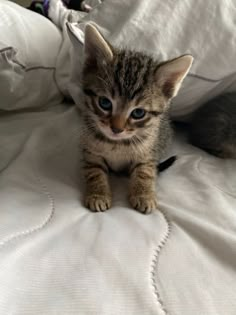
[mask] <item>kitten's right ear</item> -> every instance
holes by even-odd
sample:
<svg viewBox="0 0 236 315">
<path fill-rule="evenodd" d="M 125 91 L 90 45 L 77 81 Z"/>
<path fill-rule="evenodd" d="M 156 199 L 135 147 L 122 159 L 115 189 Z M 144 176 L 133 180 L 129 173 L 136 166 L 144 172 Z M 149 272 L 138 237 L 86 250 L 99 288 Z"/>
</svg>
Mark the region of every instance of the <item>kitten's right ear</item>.
<svg viewBox="0 0 236 315">
<path fill-rule="evenodd" d="M 170 99 L 176 96 L 180 88 L 183 81 L 190 69 L 193 61 L 193 57 L 190 55 L 184 55 L 174 59 L 166 62 L 160 65 L 161 66 L 157 69 L 156 76 L 157 83 L 166 97 Z"/>
<path fill-rule="evenodd" d="M 93 64 L 99 62 L 108 63 L 112 61 L 113 57 L 113 52 L 111 47 L 109 43 L 108 43 L 97 29 L 96 27 L 91 24 L 87 24 L 85 30 L 84 48 L 85 56 L 85 62 L 88 64 Z"/>
</svg>

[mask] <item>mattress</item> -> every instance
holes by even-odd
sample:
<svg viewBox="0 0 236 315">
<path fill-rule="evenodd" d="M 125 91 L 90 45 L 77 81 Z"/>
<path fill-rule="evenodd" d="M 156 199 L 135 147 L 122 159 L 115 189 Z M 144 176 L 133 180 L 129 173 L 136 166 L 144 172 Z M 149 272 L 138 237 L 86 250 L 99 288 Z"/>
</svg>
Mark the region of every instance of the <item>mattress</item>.
<svg viewBox="0 0 236 315">
<path fill-rule="evenodd" d="M 0 120 L 0 137 L 1 157 L 0 190 L 1 209 L 0 216 L 0 314 L 15 314 L 19 315 L 32 314 L 153 314 L 221 314 L 234 315 L 236 311 L 236 170 L 236 161 L 215 158 L 188 144 L 182 133 L 177 133 L 168 155 L 177 154 L 178 158 L 174 165 L 160 175 L 157 185 L 160 209 L 149 215 L 143 215 L 131 209 L 127 201 L 126 190 L 127 178 L 113 177 L 114 204 L 111 210 L 104 213 L 93 213 L 82 206 L 83 182 L 80 171 L 80 153 L 78 143 L 80 132 L 80 118 L 74 106 L 60 104 L 47 111 L 27 112 L 2 116 Z"/>
</svg>

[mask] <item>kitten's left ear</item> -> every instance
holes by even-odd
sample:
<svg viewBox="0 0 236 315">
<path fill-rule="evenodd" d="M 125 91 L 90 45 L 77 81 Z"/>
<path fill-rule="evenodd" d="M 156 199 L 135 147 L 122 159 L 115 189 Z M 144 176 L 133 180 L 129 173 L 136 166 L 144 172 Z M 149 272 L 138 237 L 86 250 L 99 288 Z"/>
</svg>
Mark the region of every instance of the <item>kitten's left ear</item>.
<svg viewBox="0 0 236 315">
<path fill-rule="evenodd" d="M 170 99 L 176 96 L 180 88 L 183 81 L 190 69 L 193 61 L 193 57 L 190 55 L 184 55 L 180 57 L 167 62 L 163 64 L 157 69 L 156 74 L 156 78 L 158 86 L 160 87 L 163 93 L 166 97 Z"/>
</svg>

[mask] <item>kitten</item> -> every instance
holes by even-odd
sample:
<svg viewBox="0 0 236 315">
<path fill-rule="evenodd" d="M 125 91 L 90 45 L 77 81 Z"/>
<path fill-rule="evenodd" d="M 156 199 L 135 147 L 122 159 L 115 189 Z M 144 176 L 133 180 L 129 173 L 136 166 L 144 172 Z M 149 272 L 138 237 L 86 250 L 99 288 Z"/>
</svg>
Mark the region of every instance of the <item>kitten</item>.
<svg viewBox="0 0 236 315">
<path fill-rule="evenodd" d="M 172 133 L 168 115 L 170 101 L 177 93 L 184 78 L 190 69 L 193 59 L 189 54 L 164 63 L 158 63 L 150 57 L 142 53 L 118 49 L 111 45 L 93 25 L 87 24 L 85 31 L 85 40 L 84 47 L 85 59 L 81 83 L 84 95 L 84 100 L 81 110 L 83 117 L 83 133 L 81 137 L 81 144 L 83 149 L 84 173 L 86 183 L 85 200 L 85 206 L 94 211 L 104 211 L 110 208 L 112 203 L 112 194 L 109 182 L 109 169 L 118 172 L 127 170 L 129 177 L 129 200 L 132 207 L 143 213 L 149 213 L 158 206 L 155 189 L 155 184 L 157 177 L 156 167 L 171 140 Z"/>
<path fill-rule="evenodd" d="M 231 93 L 222 95 L 212 100 L 198 109 L 194 114 L 191 122 L 189 128 L 189 139 L 192 144 L 203 149 L 209 153 L 222 158 L 236 158 L 236 93 Z"/>
</svg>

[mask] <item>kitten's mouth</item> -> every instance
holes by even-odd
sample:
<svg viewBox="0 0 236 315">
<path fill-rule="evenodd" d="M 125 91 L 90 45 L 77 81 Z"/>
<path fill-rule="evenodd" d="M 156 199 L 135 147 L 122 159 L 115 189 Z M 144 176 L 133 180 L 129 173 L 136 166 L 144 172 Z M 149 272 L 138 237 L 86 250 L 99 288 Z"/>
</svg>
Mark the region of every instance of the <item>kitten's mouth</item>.
<svg viewBox="0 0 236 315">
<path fill-rule="evenodd" d="M 111 130 L 111 128 L 107 127 L 100 126 L 100 129 L 104 136 L 111 140 L 116 141 L 130 139 L 133 137 L 133 133 L 129 133 L 126 131 L 125 130 L 119 133 L 116 133 Z"/>
</svg>

